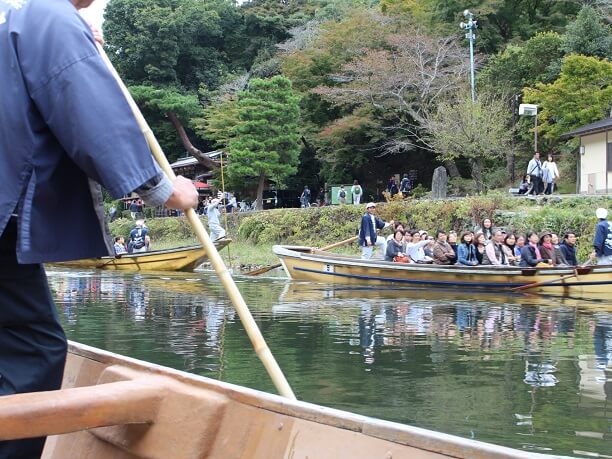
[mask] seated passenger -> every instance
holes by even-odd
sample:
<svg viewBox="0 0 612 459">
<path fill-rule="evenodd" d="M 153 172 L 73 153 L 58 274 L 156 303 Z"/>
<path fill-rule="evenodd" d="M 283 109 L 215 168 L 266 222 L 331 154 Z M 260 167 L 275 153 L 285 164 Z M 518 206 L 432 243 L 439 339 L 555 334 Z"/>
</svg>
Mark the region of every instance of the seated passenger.
<svg viewBox="0 0 612 459">
<path fill-rule="evenodd" d="M 387 243 L 394 239 L 395 235 L 395 232 L 399 230 L 404 231 L 405 231 L 404 225 L 400 222 L 395 222 L 394 225 L 394 230 L 391 234 L 386 237 L 386 241 Z"/>
<path fill-rule="evenodd" d="M 478 232 L 475 236 L 474 241 L 474 245 L 476 249 L 476 253 L 478 264 L 482 264 L 484 258 L 486 246 L 487 241 L 484 234 L 482 232 Z"/>
<path fill-rule="evenodd" d="M 396 257 L 405 257 L 404 241 L 404 234 L 403 230 L 396 230 L 394 234 L 392 239 L 387 243 L 385 255 L 385 261 L 395 261 Z"/>
<path fill-rule="evenodd" d="M 114 238 L 114 250 L 116 255 L 120 255 L 128 253 L 127 248 L 126 250 L 124 238 L 122 236 L 118 236 Z"/>
<path fill-rule="evenodd" d="M 447 241 L 447 236 L 444 231 L 438 230 L 436 234 L 436 240 L 434 244 L 432 249 L 433 253 L 433 264 L 446 265 L 454 264 L 456 259 L 456 255 L 452 248 Z"/>
<path fill-rule="evenodd" d="M 518 259 L 520 263 L 521 251 L 522 249 L 525 245 L 525 236 L 523 235 L 518 235 L 520 236 L 516 237 L 516 241 L 514 249 L 514 255 L 519 258 Z"/>
<path fill-rule="evenodd" d="M 486 246 L 482 264 L 485 265 L 490 265 L 499 266 L 508 265 L 509 263 L 502 247 L 503 245 L 504 233 L 500 229 L 494 230 L 492 238 Z"/>
<path fill-rule="evenodd" d="M 517 266 L 520 261 L 520 256 L 516 256 L 515 253 L 516 242 L 516 238 L 514 234 L 510 233 L 505 236 L 504 241 L 502 248 L 506 257 L 506 258 L 511 266 Z"/>
<path fill-rule="evenodd" d="M 421 232 L 415 230 L 412 234 L 412 242 L 407 245 L 406 251 L 413 263 L 432 263 L 432 258 L 426 255 L 425 256 L 424 248 L 432 243 L 427 239 L 421 240 Z"/>
<path fill-rule="evenodd" d="M 473 236 L 471 232 L 464 232 L 461 236 L 460 243 L 457 248 L 457 264 L 469 266 L 473 266 L 478 265 L 477 253 L 476 248 L 472 243 Z"/>
<path fill-rule="evenodd" d="M 551 237 L 551 242 L 553 247 L 556 260 L 556 265 L 561 266 L 568 266 L 569 264 L 560 248 L 559 239 L 558 235 L 552 232 Z"/>
<path fill-rule="evenodd" d="M 528 192 L 529 188 L 529 175 L 524 175 L 519 185 L 519 189 L 518 194 L 520 195 L 525 194 Z"/>
<path fill-rule="evenodd" d="M 552 243 L 552 233 L 546 231 L 541 235 L 539 243 L 539 248 L 542 258 L 550 260 L 550 264 L 554 266 L 561 264 L 556 255 L 555 249 Z"/>
<path fill-rule="evenodd" d="M 565 233 L 563 241 L 559 247 L 564 258 L 569 266 L 577 266 L 578 264 L 576 256 L 576 242 L 577 238 L 575 233 L 569 231 Z"/>
<path fill-rule="evenodd" d="M 538 244 L 539 240 L 538 234 L 532 231 L 527 234 L 528 243 L 521 251 L 521 258 L 520 267 L 535 267 L 541 263 L 551 264 L 551 260 L 543 258 Z"/>
</svg>

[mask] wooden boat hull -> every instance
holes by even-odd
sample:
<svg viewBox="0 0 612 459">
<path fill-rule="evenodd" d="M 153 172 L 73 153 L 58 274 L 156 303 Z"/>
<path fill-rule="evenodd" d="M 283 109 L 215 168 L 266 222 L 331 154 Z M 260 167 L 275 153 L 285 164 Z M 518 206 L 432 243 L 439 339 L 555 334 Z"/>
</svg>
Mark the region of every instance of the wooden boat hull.
<svg viewBox="0 0 612 459">
<path fill-rule="evenodd" d="M 362 260 L 358 258 L 327 253 L 304 247 L 274 246 L 273 251 L 279 257 L 288 276 L 292 279 L 325 283 L 332 283 L 364 285 L 390 285 L 432 288 L 483 290 L 507 290 L 535 283 L 547 283 L 538 287 L 530 288 L 528 292 L 581 295 L 597 294 L 612 295 L 612 265 L 594 266 L 589 273 L 568 277 L 574 273 L 574 269 L 569 267 L 533 268 L 477 266 L 473 267 L 407 264 L 386 262 L 378 260 Z"/>
<path fill-rule="evenodd" d="M 42 459 L 96 459 L 100 458 L 127 459 L 144 458 L 155 459 L 275 459 L 298 458 L 336 459 L 340 458 L 363 459 L 382 458 L 405 459 L 478 458 L 485 459 L 551 457 L 494 445 L 296 401 L 138 361 L 71 342 L 62 391 L 38 394 L 57 399 L 48 409 L 57 419 L 49 428 L 57 433 L 67 429 L 69 433 L 48 437 Z M 97 401 L 108 399 L 107 403 L 128 414 L 128 421 L 118 426 L 120 414 L 88 405 L 82 400 L 87 392 L 97 393 Z M 37 429 L 46 415 L 40 414 L 27 424 L 30 429 Z M 22 400 L 17 409 L 33 413 L 28 401 Z M 78 413 L 63 408 L 71 403 L 84 406 Z M 74 423 L 79 421 L 97 428 L 86 430 L 77 429 Z M 21 415 L 13 415 L 13 426 L 22 422 Z M 0 424 L 0 439 L 9 426 Z"/>
<path fill-rule="evenodd" d="M 130 271 L 191 271 L 208 259 L 208 257 L 204 248 L 198 245 L 140 253 L 125 254 L 119 257 L 105 257 L 90 259 L 73 260 L 54 264 L 60 266 L 64 266 L 85 269 L 96 269 Z M 220 250 L 231 242 L 231 239 L 222 239 L 214 242 L 217 250 Z"/>
</svg>

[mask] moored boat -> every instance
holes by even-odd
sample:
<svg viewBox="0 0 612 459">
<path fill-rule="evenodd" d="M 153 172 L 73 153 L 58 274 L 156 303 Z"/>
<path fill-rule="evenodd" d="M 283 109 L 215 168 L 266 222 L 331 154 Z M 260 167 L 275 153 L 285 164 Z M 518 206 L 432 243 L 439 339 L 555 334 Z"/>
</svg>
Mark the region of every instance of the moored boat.
<svg viewBox="0 0 612 459">
<path fill-rule="evenodd" d="M 0 397 L 0 439 L 24 438 L 29 436 L 54 435 L 48 438 L 42 458 L 47 459 L 96 459 L 100 458 L 129 459 L 143 458 L 158 459 L 189 459 L 193 458 L 232 459 L 263 458 L 267 459 L 296 458 L 336 459 L 407 458 L 482 458 L 493 459 L 550 457 L 391 422 L 384 421 L 303 402 L 296 401 L 128 358 L 71 342 L 62 390 Z"/>
<path fill-rule="evenodd" d="M 110 256 L 98 258 L 75 260 L 57 263 L 55 265 L 86 269 L 92 269 L 90 268 L 109 270 L 138 271 L 191 271 L 208 259 L 207 254 L 205 249 L 200 245 L 193 245 L 170 249 L 120 255 L 115 257 Z M 214 242 L 216 249 L 220 250 L 231 242 L 231 239 L 221 239 Z"/>
<path fill-rule="evenodd" d="M 307 247 L 279 246 L 272 247 L 288 276 L 293 279 L 326 283 L 369 285 L 396 285 L 417 287 L 455 289 L 467 289 L 475 291 L 505 291 L 532 285 L 527 291 L 531 293 L 539 292 L 544 293 L 582 295 L 599 294 L 612 295 L 612 265 L 601 265 L 585 267 L 553 267 L 535 268 L 483 266 L 466 267 L 455 265 L 444 266 L 440 265 L 395 263 L 372 259 L 364 260 L 354 257 L 330 253 Z"/>
</svg>

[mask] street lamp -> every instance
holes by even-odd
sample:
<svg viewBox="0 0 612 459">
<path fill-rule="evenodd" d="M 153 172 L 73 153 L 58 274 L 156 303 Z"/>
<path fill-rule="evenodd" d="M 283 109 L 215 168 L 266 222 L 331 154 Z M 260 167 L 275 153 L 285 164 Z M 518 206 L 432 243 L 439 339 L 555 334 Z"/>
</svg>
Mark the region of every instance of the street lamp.
<svg viewBox="0 0 612 459">
<path fill-rule="evenodd" d="M 534 116 L 535 120 L 534 139 L 534 153 L 538 152 L 538 120 L 537 121 L 538 115 L 538 105 L 532 104 L 519 104 L 519 115 L 526 116 Z"/>
<path fill-rule="evenodd" d="M 475 102 L 475 85 L 474 62 L 474 41 L 476 37 L 475 32 L 476 27 L 477 29 L 477 22 L 474 18 L 473 13 L 466 9 L 463 13 L 464 17 L 467 19 L 468 23 L 460 22 L 460 28 L 466 30 L 467 32 L 465 36 L 469 41 L 470 47 L 470 59 L 471 81 L 471 89 L 472 101 Z"/>
</svg>

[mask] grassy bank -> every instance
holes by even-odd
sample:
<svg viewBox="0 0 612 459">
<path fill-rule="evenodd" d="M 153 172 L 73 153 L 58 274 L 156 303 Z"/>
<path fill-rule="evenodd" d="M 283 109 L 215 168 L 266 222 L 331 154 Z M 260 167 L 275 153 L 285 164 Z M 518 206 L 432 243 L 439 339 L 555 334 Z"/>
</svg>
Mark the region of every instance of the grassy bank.
<svg viewBox="0 0 612 459">
<path fill-rule="evenodd" d="M 580 257 L 585 258 L 589 252 L 596 220 L 594 211 L 598 206 L 610 209 L 611 199 L 607 197 L 574 197 L 531 200 L 498 194 L 440 201 L 424 200 L 410 200 L 394 202 L 379 205 L 379 215 L 386 220 L 394 219 L 406 223 L 409 228 L 425 229 L 431 232 L 439 228 L 461 231 L 479 226 L 484 218 L 491 218 L 495 225 L 520 234 L 533 229 L 537 231 L 549 230 L 560 235 L 571 229 L 579 235 L 578 249 Z M 365 206 L 347 205 L 305 209 L 280 209 L 258 212 L 233 214 L 227 216 L 228 235 L 235 241 L 230 247 L 231 265 L 263 265 L 278 262 L 270 251 L 273 244 L 288 244 L 321 246 L 346 239 L 356 234 Z M 154 248 L 166 248 L 189 244 L 197 242 L 184 218 L 162 218 L 147 220 Z M 134 223 L 129 219 L 120 219 L 110 224 L 112 234 L 127 236 Z M 355 252 L 357 247 L 353 246 L 342 250 Z M 223 255 L 226 260 L 228 256 L 225 249 Z M 203 216 L 203 223 L 208 223 Z"/>
</svg>

